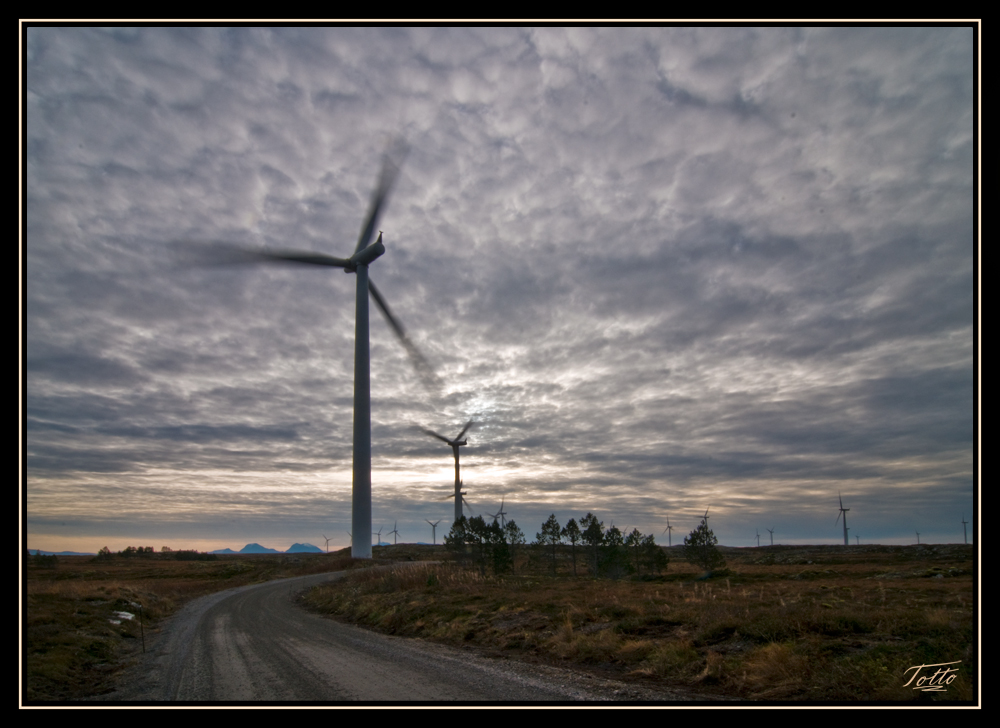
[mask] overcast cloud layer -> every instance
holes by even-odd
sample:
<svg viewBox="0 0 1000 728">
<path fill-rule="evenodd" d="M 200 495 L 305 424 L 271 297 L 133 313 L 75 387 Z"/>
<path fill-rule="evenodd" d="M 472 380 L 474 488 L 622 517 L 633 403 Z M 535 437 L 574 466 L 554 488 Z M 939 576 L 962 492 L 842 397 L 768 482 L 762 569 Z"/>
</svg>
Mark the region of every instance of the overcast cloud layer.
<svg viewBox="0 0 1000 728">
<path fill-rule="evenodd" d="M 443 397 L 431 398 L 384 320 L 372 312 L 373 521 L 406 541 L 430 541 L 433 520 L 439 541 L 451 523 L 451 448 L 419 431 L 419 425 L 452 437 L 474 418 L 462 459 L 468 501 L 478 514 L 504 509 L 532 539 L 551 511 L 564 523 L 592 511 L 606 523 L 660 534 L 670 519 L 676 544 L 709 506 L 720 543 L 747 547 L 773 527 L 775 543 L 838 543 L 838 493 L 842 491 L 853 543 L 959 542 L 973 506 L 974 35 L 970 28 L 256 29 L 31 27 L 27 32 L 26 232 L 27 496 L 29 546 L 57 550 L 141 545 L 238 549 L 250 540 L 283 550 L 294 542 L 347 546 L 350 524 L 355 278 L 332 268 L 197 265 L 213 241 L 351 255 L 387 145 L 401 134 L 411 148 L 381 221 L 387 253 L 370 267 L 372 279 L 445 383 Z"/>
</svg>

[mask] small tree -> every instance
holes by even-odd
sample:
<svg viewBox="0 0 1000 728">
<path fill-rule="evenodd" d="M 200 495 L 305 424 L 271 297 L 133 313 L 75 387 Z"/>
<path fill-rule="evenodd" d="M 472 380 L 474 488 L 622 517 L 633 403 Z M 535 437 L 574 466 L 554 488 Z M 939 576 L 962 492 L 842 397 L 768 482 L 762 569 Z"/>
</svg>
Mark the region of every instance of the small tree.
<svg viewBox="0 0 1000 728">
<path fill-rule="evenodd" d="M 446 550 L 453 552 L 460 563 L 468 559 L 468 549 L 466 549 L 468 520 L 463 514 L 458 520 L 454 521 L 449 532 L 444 538 L 444 542 Z"/>
<path fill-rule="evenodd" d="M 599 550 L 604 540 L 604 534 L 603 523 L 598 520 L 591 512 L 580 520 L 580 526 L 583 530 L 581 535 L 582 541 L 593 549 L 592 554 L 592 574 L 596 577 L 598 574 L 598 568 Z"/>
<path fill-rule="evenodd" d="M 662 570 L 667 569 L 669 564 L 669 557 L 662 547 L 655 543 L 654 535 L 651 534 L 643 538 L 640 548 L 642 552 L 644 562 L 650 570 L 658 574 Z"/>
<path fill-rule="evenodd" d="M 684 540 L 683 552 L 685 557 L 689 562 L 697 565 L 708 572 L 725 566 L 725 559 L 717 548 L 717 538 L 707 524 L 707 518 L 703 518 L 698 527 L 689 534 Z"/>
<path fill-rule="evenodd" d="M 636 573 L 641 575 L 640 549 L 643 542 L 644 536 L 639 532 L 637 528 L 633 528 L 633 530 L 625 537 L 624 544 L 632 553 L 632 557 L 634 561 L 634 568 Z"/>
<path fill-rule="evenodd" d="M 512 566 L 511 552 L 503 529 L 497 521 L 493 522 L 485 527 L 485 533 L 484 537 L 486 556 L 490 561 L 494 574 L 506 573 Z"/>
<path fill-rule="evenodd" d="M 568 540 L 571 545 L 571 552 L 574 577 L 577 573 L 575 555 L 575 547 L 577 543 L 581 541 L 582 533 L 575 520 L 571 518 L 562 530 L 561 535 L 564 540 Z"/>
<path fill-rule="evenodd" d="M 112 554 L 108 546 L 104 546 L 99 550 L 97 555 L 97 559 L 103 560 L 107 560 L 112 558 Z"/>
<path fill-rule="evenodd" d="M 503 528 L 504 533 L 510 552 L 510 564 L 512 573 L 514 570 L 518 550 L 526 541 L 525 535 L 513 520 L 508 520 Z"/>
<path fill-rule="evenodd" d="M 549 547 L 551 566 L 553 575 L 556 575 L 556 548 L 561 540 L 561 527 L 553 512 L 542 526 L 542 530 L 536 536 L 536 542 L 544 548 Z"/>
<path fill-rule="evenodd" d="M 627 567 L 627 554 L 623 535 L 617 527 L 613 525 L 605 532 L 603 540 L 604 552 L 601 561 L 602 572 L 615 581 L 623 576 Z"/>
</svg>

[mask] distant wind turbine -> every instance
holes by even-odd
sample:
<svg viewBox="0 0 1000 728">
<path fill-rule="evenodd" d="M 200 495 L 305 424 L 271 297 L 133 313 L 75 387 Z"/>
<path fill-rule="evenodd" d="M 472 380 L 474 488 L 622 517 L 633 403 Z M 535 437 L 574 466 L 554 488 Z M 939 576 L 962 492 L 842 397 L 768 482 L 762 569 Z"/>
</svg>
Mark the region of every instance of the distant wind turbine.
<svg viewBox="0 0 1000 728">
<path fill-rule="evenodd" d="M 968 543 L 967 538 L 967 533 L 966 524 L 968 523 L 964 518 L 964 512 L 962 516 L 963 531 L 964 543 L 966 544 Z"/>
<path fill-rule="evenodd" d="M 918 531 L 916 531 L 917 543 L 917 545 L 920 545 L 920 532 Z"/>
<path fill-rule="evenodd" d="M 501 507 L 497 514 L 488 514 L 493 518 L 495 523 L 499 519 L 502 527 L 505 526 L 505 517 L 506 513 L 503 509 L 504 503 L 504 497 L 502 497 Z"/>
<path fill-rule="evenodd" d="M 398 542 L 397 540 L 398 536 L 397 523 L 398 522 L 394 521 L 394 529 L 387 533 L 394 534 L 394 544 L 395 546 Z"/>
<path fill-rule="evenodd" d="M 662 533 L 666 533 L 668 536 L 668 547 L 672 545 L 671 539 L 672 531 L 672 526 L 671 526 L 668 517 L 667 522 L 667 526 Z"/>
<path fill-rule="evenodd" d="M 458 496 L 461 500 L 461 503 L 467 508 L 472 516 L 476 515 L 468 501 L 463 496 L 468 493 L 460 488 L 464 487 L 464 483 L 460 480 Z M 439 500 L 449 500 L 456 497 L 454 495 L 449 495 Z M 461 513 L 459 513 L 457 518 L 461 518 Z"/>
<path fill-rule="evenodd" d="M 842 498 L 839 492 L 838 497 L 840 501 L 840 512 L 838 515 L 837 521 L 835 521 L 835 524 L 840 521 L 842 515 L 843 519 L 844 541 L 844 545 L 847 546 L 849 545 L 848 534 L 848 528 L 846 525 L 846 512 L 850 510 L 843 507 Z"/>
<path fill-rule="evenodd" d="M 326 537 L 323 535 L 324 540 L 325 538 L 326 544 L 326 552 L 329 553 L 329 542 L 331 539 Z"/>
<path fill-rule="evenodd" d="M 771 544 L 769 545 L 773 546 L 773 536 L 774 530 L 773 528 L 771 529 L 766 529 L 770 534 Z"/>
<path fill-rule="evenodd" d="M 760 537 L 759 533 L 759 529 L 755 529 L 756 533 L 757 546 L 759 549 L 759 541 Z"/>
<path fill-rule="evenodd" d="M 382 528 L 380 525 L 380 529 L 377 533 L 372 531 L 372 535 L 377 535 L 377 540 L 376 545 L 380 546 L 381 544 L 381 538 Z"/>
<path fill-rule="evenodd" d="M 453 451 L 455 467 L 455 492 L 453 497 L 455 498 L 455 521 L 459 520 L 462 515 L 462 507 L 461 503 L 462 497 L 461 491 L 460 468 L 460 460 L 459 447 L 467 444 L 467 440 L 462 439 L 474 422 L 470 419 L 456 438 L 450 439 L 426 428 L 421 428 L 424 433 L 441 440 L 450 445 Z"/>
<path fill-rule="evenodd" d="M 432 526 L 432 541 L 433 545 L 436 545 L 436 526 L 440 523 L 440 519 L 436 522 L 431 522 L 426 519 L 424 520 Z"/>
</svg>

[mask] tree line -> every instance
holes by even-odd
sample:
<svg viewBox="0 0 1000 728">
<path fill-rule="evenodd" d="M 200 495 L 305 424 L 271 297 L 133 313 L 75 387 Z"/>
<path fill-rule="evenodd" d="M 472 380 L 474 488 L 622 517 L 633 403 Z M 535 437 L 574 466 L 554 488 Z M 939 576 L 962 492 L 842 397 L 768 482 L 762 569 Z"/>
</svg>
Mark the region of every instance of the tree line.
<svg viewBox="0 0 1000 728">
<path fill-rule="evenodd" d="M 634 527 L 627 535 L 612 524 L 609 528 L 589 511 L 579 522 L 572 518 L 562 527 L 554 513 L 544 522 L 530 546 L 549 561 L 553 575 L 557 572 L 558 546 L 570 545 L 573 574 L 578 575 L 577 549 L 593 575 L 616 579 L 629 575 L 658 574 L 669 567 L 669 557 L 664 549 L 656 544 L 654 534 L 644 534 Z M 458 561 L 473 564 L 483 574 L 490 569 L 495 575 L 514 571 L 517 553 L 525 544 L 525 535 L 512 519 L 502 525 L 495 520 L 488 525 L 481 515 L 470 518 L 463 517 L 454 522 L 445 540 L 446 548 L 455 553 Z M 708 571 L 723 567 L 726 562 L 717 548 L 717 539 L 704 519 L 684 540 L 683 553 L 686 560 Z"/>
</svg>

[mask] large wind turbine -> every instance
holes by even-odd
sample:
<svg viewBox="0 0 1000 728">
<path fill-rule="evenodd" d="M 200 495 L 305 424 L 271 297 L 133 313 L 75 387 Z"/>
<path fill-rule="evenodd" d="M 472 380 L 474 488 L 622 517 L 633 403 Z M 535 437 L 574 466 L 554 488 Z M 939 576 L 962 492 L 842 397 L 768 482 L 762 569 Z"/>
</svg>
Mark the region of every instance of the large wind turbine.
<svg viewBox="0 0 1000 728">
<path fill-rule="evenodd" d="M 837 521 L 835 521 L 835 526 L 840 520 L 843 516 L 844 541 L 844 545 L 847 546 L 849 545 L 848 534 L 848 528 L 846 525 L 846 512 L 850 510 L 843 507 L 842 498 L 839 492 L 838 497 L 840 501 L 840 512 L 838 515 Z"/>
<path fill-rule="evenodd" d="M 454 518 L 456 522 L 462 517 L 462 499 L 460 473 L 460 459 L 459 450 L 460 446 L 466 445 L 468 441 L 462 439 L 473 423 L 471 419 L 461 431 L 457 437 L 451 439 L 425 428 L 421 428 L 424 433 L 439 439 L 450 445 L 454 453 L 455 469 L 455 507 Z"/>
<path fill-rule="evenodd" d="M 437 387 L 438 381 L 430 366 L 411 341 L 368 275 L 368 266 L 385 252 L 381 230 L 375 243 L 370 244 L 382 210 L 399 171 L 399 165 L 386 153 L 376 188 L 373 193 L 355 250 L 350 258 L 339 258 L 316 252 L 296 250 L 249 250 L 226 244 L 214 244 L 215 249 L 203 251 L 216 256 L 221 263 L 280 263 L 335 267 L 357 275 L 354 395 L 352 526 L 359 534 L 371 533 L 371 430 L 369 316 L 368 299 L 370 295 L 405 349 L 428 388 Z M 358 542 L 352 542 L 352 558 L 372 558 L 371 541 L 360 538 Z M 396 156 L 401 162 L 406 150 L 400 142 Z"/>
</svg>

